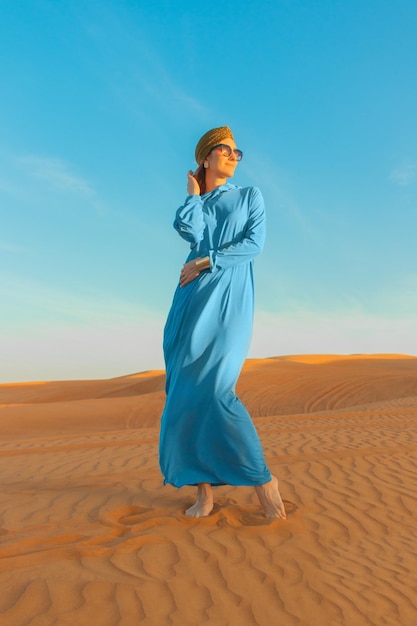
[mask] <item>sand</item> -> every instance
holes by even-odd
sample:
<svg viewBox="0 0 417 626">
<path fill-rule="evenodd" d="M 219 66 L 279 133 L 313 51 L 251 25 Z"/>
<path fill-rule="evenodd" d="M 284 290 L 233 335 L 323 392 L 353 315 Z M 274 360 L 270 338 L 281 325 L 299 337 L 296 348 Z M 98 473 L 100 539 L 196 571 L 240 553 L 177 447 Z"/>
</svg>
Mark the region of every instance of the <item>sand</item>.
<svg viewBox="0 0 417 626">
<path fill-rule="evenodd" d="M 214 512 L 202 521 L 186 517 L 183 510 L 193 502 L 194 488 L 163 487 L 157 460 L 158 423 L 164 400 L 164 373 L 150 372 L 108 380 L 55 382 L 0 385 L 0 626 L 198 626 L 343 625 L 414 626 L 417 622 L 417 358 L 398 355 L 346 356 L 323 355 L 284 357 L 247 361 L 237 391 L 253 415 L 270 468 L 278 477 L 288 516 L 287 521 L 264 519 L 253 488 L 216 487 Z"/>
</svg>

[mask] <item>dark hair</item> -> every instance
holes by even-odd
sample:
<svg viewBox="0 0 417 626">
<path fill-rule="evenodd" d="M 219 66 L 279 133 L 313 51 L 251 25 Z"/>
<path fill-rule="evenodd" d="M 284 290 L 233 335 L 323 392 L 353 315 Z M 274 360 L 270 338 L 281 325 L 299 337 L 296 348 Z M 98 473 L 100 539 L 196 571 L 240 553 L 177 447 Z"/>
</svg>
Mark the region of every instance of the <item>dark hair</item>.
<svg viewBox="0 0 417 626">
<path fill-rule="evenodd" d="M 206 175 L 205 169 L 203 163 L 196 171 L 194 177 L 197 181 L 199 185 L 200 189 L 200 195 L 203 195 L 206 191 L 206 178 L 205 173 Z"/>
</svg>

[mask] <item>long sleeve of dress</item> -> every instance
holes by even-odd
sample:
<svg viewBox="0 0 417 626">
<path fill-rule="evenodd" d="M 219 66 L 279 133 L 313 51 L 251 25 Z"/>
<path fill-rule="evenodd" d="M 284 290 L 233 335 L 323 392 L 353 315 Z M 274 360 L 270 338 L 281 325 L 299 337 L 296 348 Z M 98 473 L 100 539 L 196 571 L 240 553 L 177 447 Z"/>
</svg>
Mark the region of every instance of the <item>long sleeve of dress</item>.
<svg viewBox="0 0 417 626">
<path fill-rule="evenodd" d="M 203 213 L 203 203 L 200 195 L 189 195 L 182 206 L 177 210 L 174 222 L 174 227 L 182 238 L 189 242 L 192 248 L 193 247 L 200 242 L 203 237 L 205 226 L 206 226 Z"/>
<path fill-rule="evenodd" d="M 238 242 L 226 245 L 222 245 L 216 250 L 209 250 L 211 272 L 220 269 L 225 269 L 238 264 L 249 262 L 256 256 L 262 252 L 265 240 L 265 210 L 263 197 L 259 189 L 253 187 L 251 193 L 249 212 L 249 216 L 243 238 Z"/>
</svg>

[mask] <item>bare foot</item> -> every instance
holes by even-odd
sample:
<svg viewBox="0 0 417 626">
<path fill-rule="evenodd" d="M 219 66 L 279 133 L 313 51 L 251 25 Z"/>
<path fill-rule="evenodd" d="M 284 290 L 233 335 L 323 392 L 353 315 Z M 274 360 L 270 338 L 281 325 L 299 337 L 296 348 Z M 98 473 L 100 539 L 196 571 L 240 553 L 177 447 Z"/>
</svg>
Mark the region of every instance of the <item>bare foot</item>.
<svg viewBox="0 0 417 626">
<path fill-rule="evenodd" d="M 185 513 L 187 516 L 196 517 L 203 517 L 208 516 L 211 512 L 213 508 L 213 495 L 211 485 L 210 483 L 199 483 L 196 503 L 186 510 Z"/>
<path fill-rule="evenodd" d="M 285 509 L 278 487 L 278 480 L 274 475 L 271 481 L 263 485 L 257 486 L 255 488 L 257 494 L 261 505 L 264 511 L 265 517 L 270 518 L 277 518 L 286 519 Z"/>
</svg>

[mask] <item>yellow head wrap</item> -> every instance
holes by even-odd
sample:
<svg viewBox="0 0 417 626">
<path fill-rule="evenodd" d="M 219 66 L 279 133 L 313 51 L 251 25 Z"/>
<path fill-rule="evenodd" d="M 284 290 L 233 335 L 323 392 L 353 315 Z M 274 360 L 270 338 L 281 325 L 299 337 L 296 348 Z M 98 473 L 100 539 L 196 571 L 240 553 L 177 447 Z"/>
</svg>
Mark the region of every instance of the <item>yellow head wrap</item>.
<svg viewBox="0 0 417 626">
<path fill-rule="evenodd" d="M 227 138 L 231 138 L 234 142 L 234 138 L 231 129 L 227 126 L 223 126 L 210 130 L 203 135 L 197 144 L 195 151 L 195 156 L 197 164 L 200 166 L 209 153 L 212 148 L 220 143 Z"/>
</svg>

